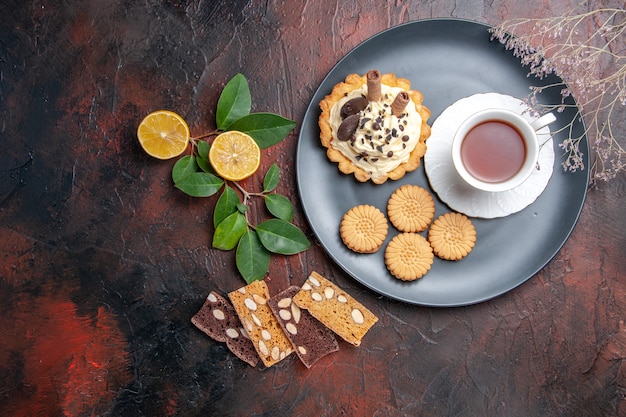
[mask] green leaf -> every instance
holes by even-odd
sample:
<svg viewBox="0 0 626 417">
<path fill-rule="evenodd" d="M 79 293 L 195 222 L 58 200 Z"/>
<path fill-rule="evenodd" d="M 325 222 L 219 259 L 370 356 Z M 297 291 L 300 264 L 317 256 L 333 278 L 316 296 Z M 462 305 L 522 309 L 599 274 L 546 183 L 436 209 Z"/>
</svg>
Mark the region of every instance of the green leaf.
<svg viewBox="0 0 626 417">
<path fill-rule="evenodd" d="M 215 206 L 213 216 L 213 223 L 215 228 L 227 217 L 232 214 L 237 212 L 237 207 L 240 202 L 238 194 L 233 190 L 230 186 L 226 185 Z"/>
<path fill-rule="evenodd" d="M 213 195 L 221 188 L 224 183 L 222 179 L 206 172 L 196 172 L 187 175 L 175 182 L 176 187 L 187 194 L 194 197 L 207 197 Z"/>
<path fill-rule="evenodd" d="M 264 197 L 266 207 L 270 213 L 276 217 L 291 223 L 294 215 L 294 207 L 290 200 L 286 197 L 282 195 L 276 194 L 269 194 Z"/>
<path fill-rule="evenodd" d="M 265 175 L 263 182 L 263 192 L 270 192 L 274 190 L 277 186 L 279 182 L 280 174 L 280 170 L 277 164 L 273 163 L 268 170 Z"/>
<path fill-rule="evenodd" d="M 186 155 L 179 159 L 175 164 L 172 169 L 172 178 L 175 184 L 184 177 L 197 171 L 197 166 L 194 156 Z"/>
<path fill-rule="evenodd" d="M 197 144 L 197 148 L 198 156 L 199 156 L 203 159 L 208 161 L 208 154 L 210 149 L 210 145 L 207 141 L 200 140 Z"/>
<path fill-rule="evenodd" d="M 257 234 L 254 230 L 248 229 L 239 240 L 236 252 L 236 263 L 238 270 L 248 284 L 258 280 L 262 280 L 269 270 L 270 258 L 271 254 L 261 243 Z"/>
<path fill-rule="evenodd" d="M 212 245 L 215 248 L 223 250 L 230 250 L 236 247 L 240 239 L 247 229 L 247 223 L 244 215 L 238 212 L 234 212 L 223 220 L 223 221 L 219 223 L 214 233 Z"/>
<path fill-rule="evenodd" d="M 296 122 L 285 118 L 279 115 L 271 113 L 253 113 L 238 119 L 228 126 L 228 130 L 237 130 L 248 134 L 255 140 L 261 149 L 265 149 L 282 141 L 293 129 L 296 125 Z"/>
<path fill-rule="evenodd" d="M 208 155 L 210 148 L 210 144 L 205 141 L 198 141 L 197 145 L 197 149 L 196 162 L 198 166 L 202 171 L 210 173 L 216 176 L 216 174 L 208 159 Z"/>
<path fill-rule="evenodd" d="M 279 219 L 270 219 L 261 223 L 256 227 L 256 231 L 261 242 L 265 248 L 274 253 L 286 255 L 291 255 L 299 253 L 309 248 L 310 244 L 303 232 L 296 226 L 286 221 Z"/>
<path fill-rule="evenodd" d="M 205 159 L 198 155 L 196 155 L 196 162 L 199 168 L 204 172 L 210 173 L 216 176 L 215 172 L 208 159 Z"/>
<path fill-rule="evenodd" d="M 240 213 L 245 214 L 248 209 L 248 206 L 246 204 L 240 203 L 241 204 L 237 204 L 237 209 Z"/>
<path fill-rule="evenodd" d="M 236 74 L 226 85 L 223 90 L 218 101 L 216 115 L 216 120 L 217 128 L 221 130 L 227 130 L 233 122 L 249 114 L 251 109 L 251 96 L 247 80 L 243 74 Z"/>
</svg>

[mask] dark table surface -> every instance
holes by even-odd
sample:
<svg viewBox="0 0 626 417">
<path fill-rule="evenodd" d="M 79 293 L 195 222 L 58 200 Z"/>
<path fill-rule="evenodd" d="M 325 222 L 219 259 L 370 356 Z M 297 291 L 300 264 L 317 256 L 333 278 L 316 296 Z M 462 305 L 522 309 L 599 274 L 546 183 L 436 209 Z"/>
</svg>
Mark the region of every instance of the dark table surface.
<svg viewBox="0 0 626 417">
<path fill-rule="evenodd" d="M 210 290 L 224 294 L 245 284 L 235 268 L 234 253 L 211 248 L 213 206 L 217 198 L 192 198 L 175 189 L 170 176 L 174 160 L 158 161 L 144 154 L 136 139 L 136 126 L 147 113 L 164 107 L 184 116 L 194 136 L 214 129 L 216 101 L 227 80 L 242 72 L 250 82 L 254 111 L 272 111 L 301 123 L 308 105 L 327 72 L 351 49 L 380 31 L 406 22 L 435 17 L 468 19 L 494 25 L 510 17 L 549 17 L 569 11 L 578 1 L 404 1 L 272 2 L 250 1 L 2 1 L 0 5 L 0 414 L 4 416 L 415 416 L 625 416 L 626 300 L 626 218 L 622 204 L 626 188 L 624 175 L 589 190 L 580 218 L 568 240 L 548 265 L 521 286 L 494 299 L 469 306 L 438 308 L 408 304 L 376 294 L 341 270 L 315 239 L 298 198 L 295 162 L 300 126 L 283 142 L 264 151 L 261 172 L 276 161 L 283 173 L 278 191 L 290 197 L 296 206 L 294 222 L 305 231 L 313 247 L 297 256 L 273 256 L 266 281 L 272 293 L 301 282 L 313 270 L 325 275 L 371 309 L 380 319 L 357 349 L 341 341 L 339 350 L 307 370 L 294 355 L 272 368 L 260 370 L 236 359 L 223 344 L 213 341 L 189 323 Z M 253 178 L 243 183 L 253 189 L 259 180 Z M 622 123 L 615 137 L 626 134 Z"/>
</svg>

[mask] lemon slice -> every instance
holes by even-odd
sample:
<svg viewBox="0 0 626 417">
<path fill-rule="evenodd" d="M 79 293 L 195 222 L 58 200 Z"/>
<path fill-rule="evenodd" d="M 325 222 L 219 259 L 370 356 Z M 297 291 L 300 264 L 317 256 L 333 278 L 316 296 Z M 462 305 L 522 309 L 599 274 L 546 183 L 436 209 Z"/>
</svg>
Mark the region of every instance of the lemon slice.
<svg viewBox="0 0 626 417">
<path fill-rule="evenodd" d="M 181 116 L 173 112 L 166 110 L 159 110 L 147 115 L 138 126 L 137 135 L 139 141 L 145 152 L 154 157 L 160 159 L 169 159 L 181 155 L 186 149 L 188 145 L 190 134 L 189 128 L 187 124 Z"/>
<path fill-rule="evenodd" d="M 244 133 L 237 131 L 227 131 L 217 136 L 214 140 L 210 148 L 208 157 L 210 162 L 216 173 L 226 180 L 239 181 L 251 176 L 259 168 L 261 155 L 259 146 L 252 137 Z"/>
</svg>

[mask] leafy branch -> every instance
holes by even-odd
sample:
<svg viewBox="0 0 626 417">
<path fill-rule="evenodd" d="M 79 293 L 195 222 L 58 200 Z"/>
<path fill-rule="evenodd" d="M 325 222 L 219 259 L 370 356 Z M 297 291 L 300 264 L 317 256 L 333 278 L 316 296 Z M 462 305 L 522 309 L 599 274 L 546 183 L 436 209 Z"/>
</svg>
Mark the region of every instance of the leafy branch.
<svg viewBox="0 0 626 417">
<path fill-rule="evenodd" d="M 268 273 L 271 254 L 292 255 L 306 250 L 311 246 L 303 231 L 293 224 L 294 206 L 288 198 L 275 192 L 280 180 L 280 169 L 276 163 L 272 164 L 264 175 L 262 193 L 247 192 L 238 182 L 224 180 L 213 169 L 209 160 L 210 139 L 223 131 L 239 131 L 247 134 L 255 140 L 261 149 L 265 149 L 283 140 L 295 126 L 295 122 L 272 113 L 251 113 L 251 97 L 248 82 L 242 74 L 237 74 L 226 85 L 219 98 L 216 113 L 216 130 L 191 139 L 191 154 L 181 157 L 172 168 L 172 178 L 176 188 L 193 197 L 207 197 L 220 193 L 213 214 L 214 232 L 212 242 L 214 248 L 227 251 L 236 249 L 236 267 L 247 283 L 262 279 Z M 252 201 L 257 198 L 261 199 L 272 217 L 254 225 L 248 214 Z M 233 186 L 240 192 L 241 198 Z"/>
</svg>

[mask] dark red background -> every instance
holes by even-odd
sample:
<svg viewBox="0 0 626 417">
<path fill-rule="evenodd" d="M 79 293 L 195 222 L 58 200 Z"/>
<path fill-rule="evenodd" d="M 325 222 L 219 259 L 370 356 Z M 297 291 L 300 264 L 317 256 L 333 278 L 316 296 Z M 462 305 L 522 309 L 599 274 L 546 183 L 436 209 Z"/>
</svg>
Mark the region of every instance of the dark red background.
<svg viewBox="0 0 626 417">
<path fill-rule="evenodd" d="M 224 84 L 239 71 L 249 79 L 255 111 L 273 111 L 300 122 L 316 88 L 335 63 L 360 42 L 388 27 L 422 18 L 459 17 L 494 24 L 515 16 L 544 17 L 567 12 L 578 1 L 373 1 L 271 2 L 251 1 L 41 1 L 3 0 L 0 4 L 0 414 L 4 416 L 242 416 L 314 415 L 437 416 L 624 416 L 626 333 L 623 322 L 626 311 L 626 222 L 623 205 L 626 183 L 624 176 L 590 191 L 579 222 L 565 246 L 547 267 L 521 287 L 494 300 L 470 307 L 443 309 L 419 307 L 388 300 L 360 286 L 337 268 L 314 240 L 297 200 L 294 165 L 298 128 L 284 142 L 264 152 L 261 173 L 275 160 L 284 172 L 278 190 L 296 201 L 296 221 L 314 242 L 311 250 L 294 257 L 273 257 L 267 282 L 272 293 L 298 282 L 315 269 L 349 291 L 381 318 L 358 349 L 341 342 L 341 349 L 308 370 L 293 357 L 266 371 L 251 368 L 193 327 L 189 321 L 211 289 L 224 293 L 244 285 L 234 266 L 234 253 L 214 250 L 210 246 L 213 199 L 193 199 L 174 189 L 170 175 L 173 161 L 160 162 L 145 155 L 135 139 L 136 124 L 150 111 L 166 108 L 182 114 L 196 136 L 214 128 L 215 104 Z M 259 177 L 243 182 L 249 190 L 259 190 Z M 626 134 L 621 123 L 616 138 Z"/>
</svg>

